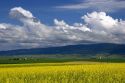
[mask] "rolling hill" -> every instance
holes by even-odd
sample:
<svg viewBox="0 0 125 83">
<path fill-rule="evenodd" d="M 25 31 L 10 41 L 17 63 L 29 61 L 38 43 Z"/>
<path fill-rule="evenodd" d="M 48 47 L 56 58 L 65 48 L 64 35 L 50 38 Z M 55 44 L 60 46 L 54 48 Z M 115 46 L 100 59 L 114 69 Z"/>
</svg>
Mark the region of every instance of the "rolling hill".
<svg viewBox="0 0 125 83">
<path fill-rule="evenodd" d="M 104 54 L 114 54 L 123 55 L 121 56 L 125 55 L 125 45 L 119 44 L 110 44 L 105 43 L 101 44 L 89 44 L 73 45 L 66 46 L 56 47 L 42 48 L 26 49 L 11 50 L 7 51 L 0 51 L 0 56 L 7 55 L 5 56 L 10 55 L 8 56 L 13 55 L 33 55 L 48 54 L 76 54 L 89 55 Z"/>
</svg>

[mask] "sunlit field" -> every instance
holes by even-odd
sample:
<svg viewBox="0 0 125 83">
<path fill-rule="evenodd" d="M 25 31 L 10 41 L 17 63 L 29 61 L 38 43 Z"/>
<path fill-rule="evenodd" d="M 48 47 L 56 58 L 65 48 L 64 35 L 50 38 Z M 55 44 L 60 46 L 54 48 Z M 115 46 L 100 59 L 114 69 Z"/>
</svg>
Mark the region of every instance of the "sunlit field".
<svg viewBox="0 0 125 83">
<path fill-rule="evenodd" d="M 6 64 L 0 65 L 0 83 L 125 83 L 125 63 L 107 63 L 89 62 L 69 62 L 65 63 L 44 63 L 26 64 Z"/>
</svg>

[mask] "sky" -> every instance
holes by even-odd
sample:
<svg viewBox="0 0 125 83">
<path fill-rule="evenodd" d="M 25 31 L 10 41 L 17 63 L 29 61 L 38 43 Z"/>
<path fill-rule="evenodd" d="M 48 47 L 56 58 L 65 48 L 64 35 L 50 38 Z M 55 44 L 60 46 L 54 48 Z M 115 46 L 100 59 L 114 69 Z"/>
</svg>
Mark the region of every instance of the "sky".
<svg viewBox="0 0 125 83">
<path fill-rule="evenodd" d="M 61 46 L 68 45 L 81 44 L 102 43 L 110 43 L 125 44 L 125 20 L 125 4 L 125 0 L 1 0 L 0 3 L 0 51 L 7 50 L 23 49 L 34 48 L 41 48 L 46 47 Z"/>
<path fill-rule="evenodd" d="M 0 22 L 4 22 L 9 21 L 9 22 L 13 21 L 8 18 L 8 13 L 11 8 L 16 7 L 21 7 L 30 11 L 37 17 L 42 20 L 42 21 L 48 25 L 53 25 L 53 19 L 55 18 L 64 19 L 68 21 L 70 22 L 68 23 L 72 23 L 75 22 L 71 20 L 75 20 L 79 21 L 80 20 L 79 16 L 83 14 L 79 12 L 81 12 L 82 11 L 77 11 L 71 10 L 69 13 L 68 10 L 61 9 L 61 10 L 57 8 L 54 7 L 59 6 L 61 6 L 65 5 L 72 4 L 80 3 L 82 1 L 76 0 L 52 0 L 54 1 L 48 0 L 36 0 L 38 1 L 32 0 L 3 0 L 1 1 L 0 2 L 0 9 L 1 7 L 0 13 L 1 11 L 0 15 L 1 19 Z M 68 16 L 73 15 L 70 17 Z M 73 13 L 78 13 L 76 14 Z M 78 14 L 80 15 L 77 15 Z"/>
</svg>

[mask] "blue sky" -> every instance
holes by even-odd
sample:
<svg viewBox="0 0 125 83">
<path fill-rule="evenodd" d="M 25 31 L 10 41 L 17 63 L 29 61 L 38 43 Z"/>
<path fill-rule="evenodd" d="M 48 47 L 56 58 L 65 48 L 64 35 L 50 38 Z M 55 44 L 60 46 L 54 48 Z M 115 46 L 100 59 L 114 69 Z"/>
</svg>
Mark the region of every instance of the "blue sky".
<svg viewBox="0 0 125 83">
<path fill-rule="evenodd" d="M 0 12 L 0 22 L 13 21 L 8 18 L 10 17 L 7 17 L 10 9 L 14 7 L 18 7 L 19 6 L 24 8 L 30 11 L 37 17 L 45 23 L 47 24 L 51 24 L 53 23 L 53 19 L 56 18 L 68 20 L 68 19 L 72 21 L 72 20 L 76 20 L 77 19 L 73 19 L 79 15 L 75 15 L 74 12 L 75 11 L 68 12 L 66 13 L 62 8 L 62 10 L 54 8 L 56 6 L 71 4 L 75 4 L 81 2 L 78 0 L 3 0 L 1 1 L 0 2 L 0 9 L 1 7 Z M 80 15 L 83 13 L 78 14 Z M 70 15 L 71 17 L 68 16 Z"/>
<path fill-rule="evenodd" d="M 38 18 L 44 23 L 48 25 L 52 25 L 53 23 L 53 19 L 56 18 L 60 19 L 60 20 L 62 19 L 69 23 L 70 24 L 77 22 L 75 21 L 79 22 L 83 22 L 82 21 L 79 17 L 89 12 L 97 11 L 96 7 L 95 9 L 89 8 L 72 9 L 60 8 L 56 8 L 54 7 L 69 5 L 75 5 L 83 3 L 87 1 L 87 0 L 1 0 L 0 3 L 0 22 L 7 22 L 16 23 L 18 22 L 14 22 L 12 18 L 11 20 L 8 15 L 10 9 L 14 7 L 18 7 L 19 6 L 30 11 Z M 125 15 L 124 15 L 125 13 L 124 8 L 122 8 L 115 11 L 107 12 L 109 16 L 110 15 L 115 18 L 121 19 L 125 19 Z M 94 0 L 89 0 L 90 1 L 94 1 Z M 96 3 L 96 1 L 97 1 L 99 0 L 95 0 Z M 119 0 L 118 0 L 119 3 L 120 0 Z M 104 9 L 100 10 L 103 11 L 103 10 Z M 98 11 L 100 11 L 99 9 Z M 124 0 L 121 0 L 122 1 Z"/>
<path fill-rule="evenodd" d="M 110 43 L 125 44 L 125 10 L 125 0 L 1 0 L 0 3 L 0 51 L 5 50 L 21 49 L 36 48 L 48 47 L 59 46 L 69 45 L 80 44 L 102 43 Z"/>
</svg>

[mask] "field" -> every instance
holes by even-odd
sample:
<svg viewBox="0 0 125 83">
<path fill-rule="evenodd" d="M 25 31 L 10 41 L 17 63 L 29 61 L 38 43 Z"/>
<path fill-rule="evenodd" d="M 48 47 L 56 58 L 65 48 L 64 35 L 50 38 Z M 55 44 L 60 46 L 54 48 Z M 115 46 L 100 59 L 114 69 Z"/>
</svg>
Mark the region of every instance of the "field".
<svg viewBox="0 0 125 83">
<path fill-rule="evenodd" d="M 77 61 L 75 62 L 52 63 L 36 63 L 18 64 L 1 64 L 0 67 L 0 83 L 125 83 L 125 63 L 113 63 L 99 62 L 95 62 L 79 61 Z"/>
</svg>

